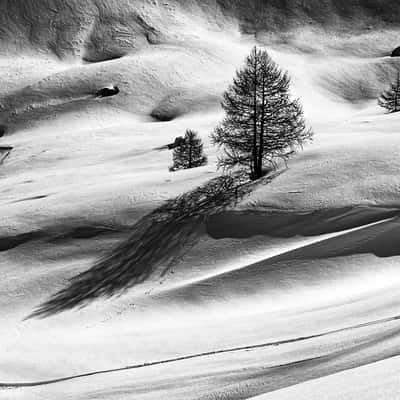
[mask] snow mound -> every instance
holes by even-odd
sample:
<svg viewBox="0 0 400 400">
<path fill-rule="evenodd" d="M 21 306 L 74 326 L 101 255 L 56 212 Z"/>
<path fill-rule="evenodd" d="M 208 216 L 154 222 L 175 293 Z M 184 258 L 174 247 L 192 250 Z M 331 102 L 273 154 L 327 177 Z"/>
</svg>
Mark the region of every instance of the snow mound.
<svg viewBox="0 0 400 400">
<path fill-rule="evenodd" d="M 159 120 L 172 119 L 190 112 L 208 109 L 218 103 L 219 97 L 226 83 L 225 73 L 233 69 L 232 65 L 225 65 L 216 57 L 206 51 L 186 49 L 179 47 L 166 47 L 140 53 L 133 57 L 128 57 L 99 64 L 92 64 L 76 66 L 49 75 L 35 83 L 8 93 L 0 99 L 2 121 L 9 129 L 7 133 L 31 126 L 38 121 L 48 121 L 66 113 L 80 113 L 94 111 L 109 114 L 111 119 L 116 108 L 137 116 L 147 117 L 151 115 Z M 95 99 L 96 90 L 111 84 L 120 87 L 120 95 L 107 99 Z M 205 79 L 211 73 L 212 79 Z M 176 64 L 176 58 L 181 61 Z"/>
</svg>

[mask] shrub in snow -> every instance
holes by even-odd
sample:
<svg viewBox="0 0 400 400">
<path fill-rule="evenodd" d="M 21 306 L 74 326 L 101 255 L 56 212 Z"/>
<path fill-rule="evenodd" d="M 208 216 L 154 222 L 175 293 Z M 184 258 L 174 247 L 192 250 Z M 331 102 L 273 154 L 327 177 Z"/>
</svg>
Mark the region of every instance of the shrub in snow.
<svg viewBox="0 0 400 400">
<path fill-rule="evenodd" d="M 201 140 L 198 136 L 196 131 L 190 130 L 186 130 L 184 139 L 179 146 L 174 149 L 173 154 L 173 164 L 170 168 L 170 171 L 174 171 L 182 169 L 188 169 L 202 166 L 207 164 L 207 158 L 203 151 L 203 145 Z"/>
<path fill-rule="evenodd" d="M 400 111 L 400 71 L 397 75 L 396 81 L 392 83 L 390 88 L 384 91 L 381 95 L 378 100 L 378 104 L 382 107 L 386 109 L 391 113 Z"/>
</svg>

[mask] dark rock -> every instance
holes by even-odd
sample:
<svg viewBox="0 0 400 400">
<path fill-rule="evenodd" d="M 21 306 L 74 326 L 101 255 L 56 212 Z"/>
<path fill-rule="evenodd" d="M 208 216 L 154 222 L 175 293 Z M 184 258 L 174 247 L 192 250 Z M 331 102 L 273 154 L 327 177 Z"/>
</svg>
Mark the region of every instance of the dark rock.
<svg viewBox="0 0 400 400">
<path fill-rule="evenodd" d="M 400 47 L 396 47 L 398 48 L 394 49 L 392 53 L 391 52 L 391 57 L 400 57 Z"/>
<path fill-rule="evenodd" d="M 116 86 L 114 86 L 110 88 L 109 87 L 103 88 L 99 90 L 95 93 L 96 97 L 108 97 L 116 95 L 120 92 L 119 88 Z"/>
<path fill-rule="evenodd" d="M 7 127 L 4 125 L 0 125 L 0 137 L 4 136 L 7 130 Z"/>
</svg>

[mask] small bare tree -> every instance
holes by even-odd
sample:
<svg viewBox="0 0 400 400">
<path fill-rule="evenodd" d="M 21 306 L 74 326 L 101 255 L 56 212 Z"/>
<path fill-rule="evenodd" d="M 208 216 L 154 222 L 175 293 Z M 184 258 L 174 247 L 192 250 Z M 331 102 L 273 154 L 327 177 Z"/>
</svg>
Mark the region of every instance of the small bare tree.
<svg viewBox="0 0 400 400">
<path fill-rule="evenodd" d="M 389 113 L 400 112 L 400 73 L 398 71 L 396 81 L 391 84 L 390 88 L 384 91 L 381 95 L 378 100 L 378 104 L 382 107 L 388 110 Z"/>
<path fill-rule="evenodd" d="M 173 164 L 170 168 L 170 171 L 174 171 L 182 169 L 188 169 L 198 167 L 207 164 L 207 158 L 203 151 L 203 145 L 201 139 L 195 131 L 188 129 L 185 134 L 184 140 L 179 146 L 174 149 L 173 154 Z"/>
</svg>

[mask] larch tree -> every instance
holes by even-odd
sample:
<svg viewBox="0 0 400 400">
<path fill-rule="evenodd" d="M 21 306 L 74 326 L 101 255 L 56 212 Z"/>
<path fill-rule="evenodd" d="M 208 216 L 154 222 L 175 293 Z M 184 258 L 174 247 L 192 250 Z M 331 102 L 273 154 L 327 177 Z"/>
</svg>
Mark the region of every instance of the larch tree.
<svg viewBox="0 0 400 400">
<path fill-rule="evenodd" d="M 219 160 L 219 166 L 224 168 L 231 169 L 238 167 L 249 172 L 251 180 L 258 179 L 264 175 L 264 168 L 266 163 L 276 167 L 276 160 L 280 158 L 286 161 L 289 156 L 295 153 L 296 149 L 312 138 L 312 131 L 306 128 L 302 108 L 298 100 L 292 100 L 289 93 L 290 79 L 287 73 L 282 71 L 271 58 L 266 51 L 254 47 L 251 53 L 246 59 L 244 67 L 237 71 L 232 83 L 224 94 L 221 105 L 225 112 L 225 117 L 213 132 L 212 137 L 213 142 L 224 150 Z"/>
<path fill-rule="evenodd" d="M 186 130 L 184 141 L 178 146 L 174 149 L 173 154 L 173 165 L 170 167 L 170 171 L 174 171 L 182 169 L 188 169 L 202 166 L 207 164 L 207 158 L 203 151 L 203 145 L 201 139 L 195 131 L 191 130 Z"/>
<path fill-rule="evenodd" d="M 398 71 L 396 81 L 392 83 L 389 89 L 384 91 L 381 95 L 378 100 L 378 104 L 382 107 L 386 109 L 391 113 L 398 112 L 400 111 L 400 73 Z"/>
</svg>

